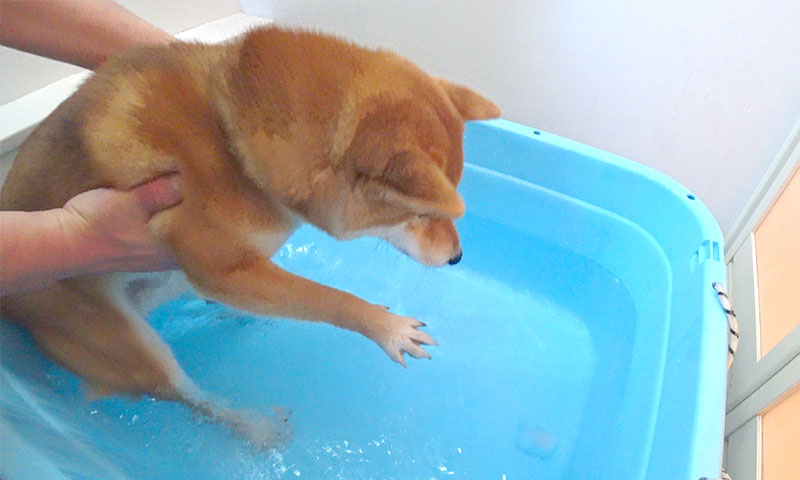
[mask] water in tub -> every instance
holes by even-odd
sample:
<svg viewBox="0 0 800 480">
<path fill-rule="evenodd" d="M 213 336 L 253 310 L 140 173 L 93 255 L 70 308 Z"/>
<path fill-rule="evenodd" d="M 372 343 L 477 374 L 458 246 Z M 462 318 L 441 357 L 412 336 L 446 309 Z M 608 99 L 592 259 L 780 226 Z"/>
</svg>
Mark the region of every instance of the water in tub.
<svg viewBox="0 0 800 480">
<path fill-rule="evenodd" d="M 300 229 L 275 257 L 276 262 L 294 272 L 350 292 L 427 323 L 426 329 L 441 345 L 428 348 L 433 360 L 409 360 L 407 371 L 389 360 L 376 345 L 356 334 L 320 324 L 255 317 L 187 294 L 154 310 L 148 318 L 173 349 L 183 368 L 202 388 L 230 400 L 229 405 L 269 413 L 274 405 L 290 409 L 293 438 L 286 446 L 259 453 L 223 427 L 203 422 L 181 405 L 145 399 L 86 399 L 77 379 L 44 359 L 17 327 L 2 325 L 2 421 L 70 478 L 253 479 L 508 479 L 557 479 L 592 471 L 594 459 L 603 458 L 624 386 L 624 365 L 630 354 L 624 332 L 635 316 L 629 296 L 610 273 L 586 258 L 487 220 L 469 215 L 459 222 L 465 259 L 457 266 L 432 269 L 420 266 L 382 242 L 368 239 L 339 243 L 310 228 Z"/>
</svg>

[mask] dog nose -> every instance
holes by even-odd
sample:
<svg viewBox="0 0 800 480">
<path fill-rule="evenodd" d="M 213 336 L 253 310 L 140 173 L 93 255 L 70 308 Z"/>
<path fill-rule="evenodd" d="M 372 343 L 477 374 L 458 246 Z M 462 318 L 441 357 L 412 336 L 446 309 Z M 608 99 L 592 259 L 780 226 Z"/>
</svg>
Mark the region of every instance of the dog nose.
<svg viewBox="0 0 800 480">
<path fill-rule="evenodd" d="M 459 251 L 456 255 L 449 259 L 448 263 L 451 265 L 455 265 L 455 264 L 459 263 L 462 257 L 462 251 Z"/>
</svg>

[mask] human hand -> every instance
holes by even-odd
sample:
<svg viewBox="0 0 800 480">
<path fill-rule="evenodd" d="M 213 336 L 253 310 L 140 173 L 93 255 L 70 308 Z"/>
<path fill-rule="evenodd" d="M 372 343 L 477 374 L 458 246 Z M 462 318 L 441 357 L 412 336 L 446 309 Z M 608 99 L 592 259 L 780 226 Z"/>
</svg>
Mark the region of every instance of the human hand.
<svg viewBox="0 0 800 480">
<path fill-rule="evenodd" d="M 157 271 L 176 268 L 176 263 L 170 252 L 153 237 L 148 224 L 151 217 L 161 210 L 174 206 L 182 200 L 179 174 L 170 174 L 141 185 L 127 192 L 106 188 L 99 188 L 82 193 L 69 200 L 59 212 L 61 224 L 68 238 L 81 239 L 73 244 L 79 249 L 91 249 L 91 252 L 74 252 L 77 257 L 87 258 L 82 273 L 98 273 L 112 271 Z"/>
</svg>

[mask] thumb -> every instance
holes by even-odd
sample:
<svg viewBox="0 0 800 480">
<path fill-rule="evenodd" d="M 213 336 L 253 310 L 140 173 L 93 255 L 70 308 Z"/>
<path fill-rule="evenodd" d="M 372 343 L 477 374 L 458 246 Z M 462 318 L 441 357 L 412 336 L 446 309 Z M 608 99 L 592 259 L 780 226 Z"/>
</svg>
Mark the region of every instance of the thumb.
<svg viewBox="0 0 800 480">
<path fill-rule="evenodd" d="M 180 173 L 172 173 L 140 185 L 134 188 L 132 192 L 137 198 L 139 203 L 149 216 L 151 216 L 160 211 L 175 205 L 181 202 L 182 198 L 180 179 Z"/>
</svg>

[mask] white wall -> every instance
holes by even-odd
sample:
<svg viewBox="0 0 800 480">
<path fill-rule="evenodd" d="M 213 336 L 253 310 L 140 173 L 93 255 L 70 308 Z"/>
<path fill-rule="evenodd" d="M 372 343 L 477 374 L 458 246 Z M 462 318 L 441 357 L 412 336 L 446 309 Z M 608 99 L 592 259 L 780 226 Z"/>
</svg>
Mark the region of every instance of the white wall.
<svg viewBox="0 0 800 480">
<path fill-rule="evenodd" d="M 116 2 L 147 21 L 173 34 L 219 18 L 241 10 L 238 0 L 197 0 L 190 2 L 166 2 L 158 0 L 116 0 Z M 81 71 L 81 68 L 17 51 L 4 47 L 0 47 L 0 105 L 5 104 L 26 94 L 50 84 L 55 81 Z"/>
<path fill-rule="evenodd" d="M 667 173 L 694 191 L 709 207 L 727 232 L 800 116 L 800 1 L 698 0 L 515 1 L 511 0 L 242 0 L 244 11 L 273 17 L 278 23 L 308 26 L 340 34 L 366 44 L 392 48 L 430 70 L 476 88 L 495 100 L 504 110 L 504 117 L 586 143 L 643 163 Z"/>
</svg>

